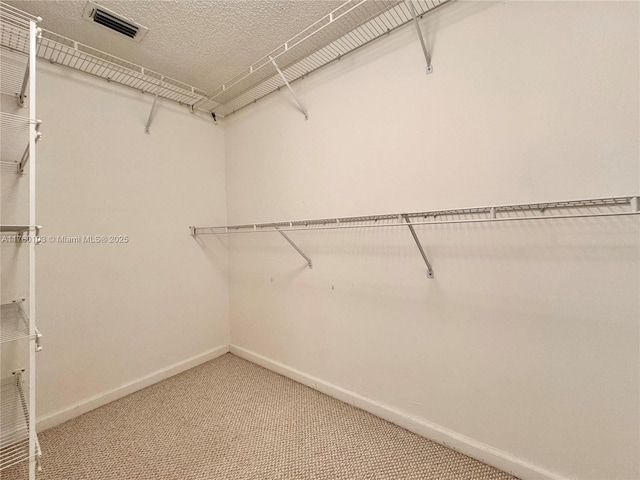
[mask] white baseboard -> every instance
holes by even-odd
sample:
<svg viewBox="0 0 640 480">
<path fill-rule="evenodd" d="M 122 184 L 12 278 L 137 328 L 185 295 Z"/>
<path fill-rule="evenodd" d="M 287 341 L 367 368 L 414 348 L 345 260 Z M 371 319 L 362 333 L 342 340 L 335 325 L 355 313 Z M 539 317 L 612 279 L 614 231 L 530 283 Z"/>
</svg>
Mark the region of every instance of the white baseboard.
<svg viewBox="0 0 640 480">
<path fill-rule="evenodd" d="M 344 402 L 366 411 L 428 439 L 448 447 L 468 456 L 525 480 L 570 480 L 568 477 L 552 472 L 483 443 L 423 419 L 411 416 L 394 408 L 299 371 L 288 366 L 238 346 L 231 344 L 229 349 L 231 353 L 282 375 Z"/>
<path fill-rule="evenodd" d="M 225 344 L 217 347 L 204 353 L 187 359 L 115 388 L 85 399 L 72 405 L 38 418 L 36 426 L 38 431 L 42 431 L 51 428 L 118 399 L 192 368 L 229 352 L 229 345 Z"/>
</svg>

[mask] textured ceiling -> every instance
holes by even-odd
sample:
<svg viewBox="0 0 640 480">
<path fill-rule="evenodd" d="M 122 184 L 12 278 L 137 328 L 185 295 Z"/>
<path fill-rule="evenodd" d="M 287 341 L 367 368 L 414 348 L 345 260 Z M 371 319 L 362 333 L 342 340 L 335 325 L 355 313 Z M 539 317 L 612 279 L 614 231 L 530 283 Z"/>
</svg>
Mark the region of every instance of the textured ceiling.
<svg viewBox="0 0 640 480">
<path fill-rule="evenodd" d="M 153 0 L 96 0 L 98 4 L 150 28 L 148 34 L 138 43 L 83 19 L 86 0 L 32 0 L 7 2 L 24 11 L 42 17 L 41 27 L 189 84 L 208 92 L 212 91 L 242 70 L 344 2 L 340 0 L 190 0 L 175 1 Z"/>
</svg>

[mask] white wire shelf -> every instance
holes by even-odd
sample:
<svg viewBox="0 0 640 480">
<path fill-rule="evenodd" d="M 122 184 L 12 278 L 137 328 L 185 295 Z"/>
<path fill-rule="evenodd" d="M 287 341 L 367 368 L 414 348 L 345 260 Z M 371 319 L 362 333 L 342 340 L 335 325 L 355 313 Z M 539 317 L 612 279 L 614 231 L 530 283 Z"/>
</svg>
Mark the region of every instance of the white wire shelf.
<svg viewBox="0 0 640 480">
<path fill-rule="evenodd" d="M 412 21 L 413 15 L 407 4 L 401 0 L 349 0 L 250 66 L 196 104 L 197 108 L 214 112 L 222 116 L 229 115 L 267 95 L 279 89 L 285 85 L 271 59 L 277 63 L 289 84 Z M 450 0 L 412 0 L 417 15 L 421 16 L 448 2 Z"/>
<path fill-rule="evenodd" d="M 0 162 L 4 165 L 18 166 L 28 154 L 30 128 L 33 124 L 39 129 L 40 121 L 17 115 L 0 112 Z"/>
<path fill-rule="evenodd" d="M 28 33 L 30 22 L 40 22 L 42 18 L 34 16 L 16 8 L 4 2 L 0 2 L 0 23 L 10 24 L 27 30 Z M 28 42 L 27 44 L 27 50 L 28 48 Z"/>
<path fill-rule="evenodd" d="M 20 300 L 7 304 L 0 305 L 0 342 L 1 344 L 30 338 L 29 331 L 29 320 L 23 308 L 24 300 Z"/>
<path fill-rule="evenodd" d="M 27 75 L 28 59 L 28 55 L 21 50 L 8 48 L 4 48 L 0 50 L 0 93 L 5 95 L 16 96 L 20 95 L 25 77 Z M 13 43 L 17 35 L 22 31 L 10 25 L 0 23 L 0 41 L 3 46 Z M 16 42 L 21 42 L 23 38 L 18 38 Z M 28 30 L 26 40 L 28 43 Z"/>
<path fill-rule="evenodd" d="M 640 215 L 638 199 L 640 195 L 594 199 L 545 202 L 526 204 L 475 207 L 405 213 L 290 221 L 205 227 L 190 227 L 191 235 L 250 233 L 355 228 L 388 227 L 407 226 L 407 220 L 411 220 L 412 225 L 427 225 L 530 220 L 541 220 L 565 218 L 596 217 L 634 215 Z"/>
<path fill-rule="evenodd" d="M 0 45 L 3 47 L 0 51 L 0 93 L 18 97 L 23 93 L 28 77 L 28 70 L 30 35 L 30 22 L 39 22 L 40 18 L 29 15 L 5 3 L 0 2 Z"/>
<path fill-rule="evenodd" d="M 204 91 L 135 64 L 49 31 L 43 30 L 37 46 L 37 56 L 52 63 L 67 67 L 116 83 L 127 86 L 145 93 L 156 94 L 160 97 L 185 105 L 192 106 L 206 95 Z"/>
<path fill-rule="evenodd" d="M 30 459 L 29 450 L 29 425 L 30 419 L 26 401 L 22 386 L 22 375 L 19 373 L 0 381 L 0 470 L 4 469 Z M 40 455 L 39 445 L 36 438 L 36 456 Z"/>
<path fill-rule="evenodd" d="M 256 62 L 210 94 L 205 91 L 50 31 L 42 30 L 38 39 L 37 56 L 42 59 L 147 93 L 196 109 L 226 116 L 286 85 L 271 60 L 277 62 L 287 81 L 291 83 L 414 20 L 408 4 L 401 0 L 347 0 L 346 2 Z M 3 64 L 2 93 L 16 95 L 22 87 L 26 66 L 26 53 L 28 49 L 28 29 L 24 33 L 24 21 L 21 29 L 9 22 L 2 28 L 1 44 L 9 50 L 3 54 Z M 421 16 L 451 0 L 411 0 L 417 15 Z"/>
</svg>

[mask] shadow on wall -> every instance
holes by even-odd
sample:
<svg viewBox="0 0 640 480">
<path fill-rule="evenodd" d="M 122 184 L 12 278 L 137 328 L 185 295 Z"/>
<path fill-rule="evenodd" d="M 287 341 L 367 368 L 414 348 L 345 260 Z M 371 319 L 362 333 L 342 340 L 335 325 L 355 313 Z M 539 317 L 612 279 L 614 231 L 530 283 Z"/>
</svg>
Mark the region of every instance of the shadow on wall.
<svg viewBox="0 0 640 480">
<path fill-rule="evenodd" d="M 227 240 L 222 235 L 201 235 L 197 236 L 192 236 L 194 242 L 198 244 L 209 261 L 217 270 L 221 270 L 226 273 L 228 267 L 226 262 L 228 248 L 229 248 Z"/>
</svg>

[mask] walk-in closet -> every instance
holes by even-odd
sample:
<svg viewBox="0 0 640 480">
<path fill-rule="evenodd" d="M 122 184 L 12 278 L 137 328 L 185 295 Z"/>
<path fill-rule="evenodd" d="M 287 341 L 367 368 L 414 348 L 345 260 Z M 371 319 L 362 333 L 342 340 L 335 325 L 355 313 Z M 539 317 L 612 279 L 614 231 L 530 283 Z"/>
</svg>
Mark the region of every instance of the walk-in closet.
<svg viewBox="0 0 640 480">
<path fill-rule="evenodd" d="M 639 1 L 309 0 L 1 0 L 0 13 L 0 480 L 640 480 L 640 5 Z"/>
</svg>

